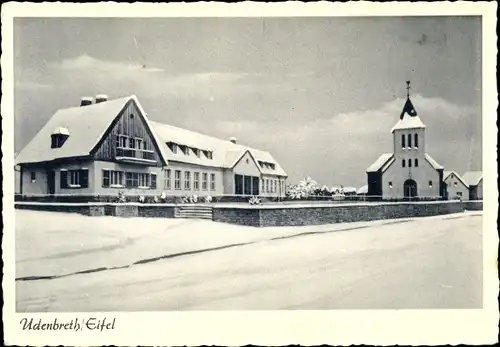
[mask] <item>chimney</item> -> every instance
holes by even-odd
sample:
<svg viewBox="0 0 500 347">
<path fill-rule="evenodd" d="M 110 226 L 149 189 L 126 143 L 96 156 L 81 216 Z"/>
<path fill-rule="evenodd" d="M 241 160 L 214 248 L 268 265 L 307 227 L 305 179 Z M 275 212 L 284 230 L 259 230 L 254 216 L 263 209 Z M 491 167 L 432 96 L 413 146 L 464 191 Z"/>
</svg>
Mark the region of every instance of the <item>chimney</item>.
<svg viewBox="0 0 500 347">
<path fill-rule="evenodd" d="M 93 102 L 93 98 L 91 97 L 82 97 L 81 100 L 80 106 L 84 106 L 91 105 Z"/>
<path fill-rule="evenodd" d="M 230 137 L 229 140 L 231 143 L 236 144 L 237 143 L 237 139 L 234 137 Z"/>
<path fill-rule="evenodd" d="M 108 96 L 103 94 L 101 94 L 96 96 L 96 104 L 99 103 L 104 102 L 108 100 Z"/>
</svg>

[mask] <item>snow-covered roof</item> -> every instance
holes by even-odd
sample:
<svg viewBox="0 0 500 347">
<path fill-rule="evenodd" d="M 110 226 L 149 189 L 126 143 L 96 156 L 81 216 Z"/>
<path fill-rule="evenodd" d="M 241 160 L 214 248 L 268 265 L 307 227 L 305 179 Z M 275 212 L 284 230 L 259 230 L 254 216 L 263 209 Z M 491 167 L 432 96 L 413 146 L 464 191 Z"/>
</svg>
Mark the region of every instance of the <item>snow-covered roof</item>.
<svg viewBox="0 0 500 347">
<path fill-rule="evenodd" d="M 368 185 L 365 185 L 361 187 L 357 190 L 357 194 L 367 194 L 368 192 Z"/>
<path fill-rule="evenodd" d="M 161 156 L 167 161 L 169 160 L 206 166 L 230 168 L 234 166 L 247 151 L 256 161 L 261 173 L 275 175 L 288 176 L 270 153 L 195 132 L 150 120 L 135 95 L 127 97 L 89 105 L 84 107 L 78 106 L 57 111 L 54 115 L 19 154 L 16 158 L 16 163 L 30 163 L 53 160 L 62 158 L 88 155 L 103 136 L 113 121 L 121 111 L 128 101 L 133 100 L 149 126 L 154 139 L 159 147 Z M 59 127 L 66 128 L 71 135 L 62 147 L 54 149 L 50 145 L 50 136 L 53 130 Z M 189 147 L 187 156 L 180 150 L 173 154 L 166 142 L 171 142 Z M 202 152 L 198 158 L 191 148 L 212 152 L 212 159 L 208 159 Z M 274 164 L 274 168 L 259 165 L 259 161 Z"/>
<path fill-rule="evenodd" d="M 344 187 L 343 190 L 344 193 L 356 193 L 357 189 L 354 187 Z"/>
<path fill-rule="evenodd" d="M 471 171 L 464 173 L 464 175 L 462 177 L 465 183 L 469 186 L 475 186 L 479 184 L 483 177 L 483 175 L 482 171 Z"/>
<path fill-rule="evenodd" d="M 51 160 L 68 157 L 83 156 L 88 155 L 103 135 L 114 119 L 130 99 L 130 97 L 127 97 L 101 103 L 88 105 L 83 107 L 79 106 L 58 110 L 24 148 L 20 152 L 16 159 L 16 164 L 25 163 L 32 163 Z M 66 128 L 71 134 L 61 148 L 51 148 L 50 141 L 53 130 L 59 127 Z"/>
<path fill-rule="evenodd" d="M 430 163 L 433 168 L 437 170 L 445 168 L 442 166 L 433 159 L 430 155 L 426 153 L 425 156 L 426 160 Z"/>
<path fill-rule="evenodd" d="M 444 181 L 452 174 L 459 180 L 467 187 L 468 187 L 468 185 L 464 179 L 455 171 L 444 171 L 443 174 L 443 181 Z"/>
<path fill-rule="evenodd" d="M 59 134 L 61 135 L 65 135 L 69 136 L 70 134 L 68 129 L 64 127 L 56 127 L 52 132 L 53 135 Z"/>
<path fill-rule="evenodd" d="M 391 132 L 393 132 L 396 130 L 412 129 L 417 128 L 425 128 L 424 124 L 421 120 L 419 116 L 406 116 L 402 118 L 404 119 L 400 119 L 392 129 Z"/>
<path fill-rule="evenodd" d="M 391 159 L 393 159 L 393 153 L 384 153 L 370 166 L 368 167 L 367 172 L 376 172 L 387 166 L 384 164 L 388 164 Z"/>
<path fill-rule="evenodd" d="M 268 174 L 285 176 L 287 175 L 270 153 L 239 144 L 235 144 L 228 140 L 224 140 L 199 133 L 193 131 L 154 121 L 149 121 L 160 138 L 168 160 L 206 166 L 230 168 L 234 166 L 244 154 L 248 151 L 256 161 L 261 173 Z M 189 149 L 189 156 L 179 150 L 175 153 L 165 144 L 171 142 L 193 148 L 212 152 L 212 159 L 209 159 L 201 153 L 199 158 Z M 275 164 L 275 168 L 262 167 L 257 163 L 261 161 Z"/>
</svg>

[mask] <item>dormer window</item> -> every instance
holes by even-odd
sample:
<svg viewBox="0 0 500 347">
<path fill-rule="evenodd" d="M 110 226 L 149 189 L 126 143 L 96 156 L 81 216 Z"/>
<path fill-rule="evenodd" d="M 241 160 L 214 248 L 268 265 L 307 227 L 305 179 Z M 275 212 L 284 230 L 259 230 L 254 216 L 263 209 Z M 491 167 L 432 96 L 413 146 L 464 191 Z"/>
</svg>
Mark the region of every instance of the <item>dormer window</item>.
<svg viewBox="0 0 500 347">
<path fill-rule="evenodd" d="M 179 145 L 179 147 L 183 153 L 185 155 L 189 155 L 189 149 L 188 147 L 183 145 Z"/>
<path fill-rule="evenodd" d="M 195 155 L 199 158 L 200 158 L 200 150 L 196 148 L 194 148 L 192 149 Z"/>
<path fill-rule="evenodd" d="M 209 159 L 213 159 L 213 152 L 211 151 L 207 151 L 207 158 Z"/>
<path fill-rule="evenodd" d="M 177 154 L 177 148 L 178 148 L 177 144 L 176 144 L 172 142 L 168 142 L 167 145 L 171 151 L 175 154 Z"/>
<path fill-rule="evenodd" d="M 65 128 L 59 127 L 55 129 L 54 130 L 51 135 L 51 148 L 61 148 L 69 136 L 69 130 Z"/>
</svg>

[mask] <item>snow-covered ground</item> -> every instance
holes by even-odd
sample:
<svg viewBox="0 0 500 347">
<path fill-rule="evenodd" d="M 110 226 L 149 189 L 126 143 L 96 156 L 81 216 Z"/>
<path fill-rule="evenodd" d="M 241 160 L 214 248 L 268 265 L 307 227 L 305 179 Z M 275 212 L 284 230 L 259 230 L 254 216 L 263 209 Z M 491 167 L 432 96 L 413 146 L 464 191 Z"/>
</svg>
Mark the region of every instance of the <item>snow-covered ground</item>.
<svg viewBox="0 0 500 347">
<path fill-rule="evenodd" d="M 89 217 L 73 214 L 16 210 L 16 277 L 17 311 L 109 311 L 215 309 L 249 309 L 452 308 L 479 308 L 482 301 L 482 215 L 480 211 L 424 218 L 300 227 L 256 228 L 195 220 L 139 218 Z M 19 280 L 31 276 L 56 276 L 52 279 Z M 99 272 L 76 274 L 76 272 L 101 268 Z M 205 250 L 199 253 L 184 253 Z"/>
</svg>

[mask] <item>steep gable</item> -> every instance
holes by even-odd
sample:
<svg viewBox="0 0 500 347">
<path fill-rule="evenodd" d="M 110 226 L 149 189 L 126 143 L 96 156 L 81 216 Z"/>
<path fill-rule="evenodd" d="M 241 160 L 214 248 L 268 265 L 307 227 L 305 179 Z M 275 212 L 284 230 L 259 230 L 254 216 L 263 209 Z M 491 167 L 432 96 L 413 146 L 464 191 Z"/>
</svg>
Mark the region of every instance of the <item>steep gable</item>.
<svg viewBox="0 0 500 347">
<path fill-rule="evenodd" d="M 147 119 L 135 98 L 131 98 L 123 108 L 103 135 L 99 142 L 95 147 L 92 152 L 96 160 L 113 160 L 143 164 L 155 166 L 161 166 L 167 164 L 162 155 L 153 131 L 150 127 Z"/>
</svg>

